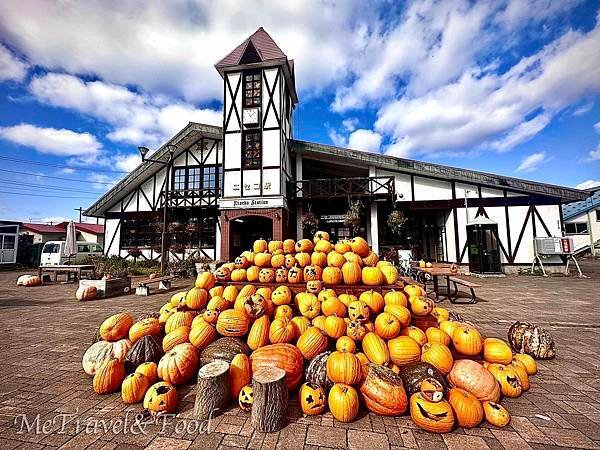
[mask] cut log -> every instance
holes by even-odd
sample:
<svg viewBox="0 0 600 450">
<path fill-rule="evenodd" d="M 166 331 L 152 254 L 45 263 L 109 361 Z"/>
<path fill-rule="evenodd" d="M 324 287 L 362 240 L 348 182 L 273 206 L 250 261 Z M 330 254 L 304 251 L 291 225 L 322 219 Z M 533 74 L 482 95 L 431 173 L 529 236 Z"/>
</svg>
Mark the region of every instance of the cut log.
<svg viewBox="0 0 600 450">
<path fill-rule="evenodd" d="M 225 361 L 220 360 L 209 363 L 198 370 L 197 390 L 194 409 L 194 415 L 196 419 L 203 420 L 213 417 L 223 412 L 229 401 L 229 364 Z"/>
<path fill-rule="evenodd" d="M 265 367 L 253 374 L 252 385 L 254 399 L 252 409 L 252 424 L 255 429 L 261 432 L 274 432 L 283 428 L 286 423 L 286 417 L 288 402 L 288 390 L 286 384 L 286 372 L 276 367 Z"/>
</svg>

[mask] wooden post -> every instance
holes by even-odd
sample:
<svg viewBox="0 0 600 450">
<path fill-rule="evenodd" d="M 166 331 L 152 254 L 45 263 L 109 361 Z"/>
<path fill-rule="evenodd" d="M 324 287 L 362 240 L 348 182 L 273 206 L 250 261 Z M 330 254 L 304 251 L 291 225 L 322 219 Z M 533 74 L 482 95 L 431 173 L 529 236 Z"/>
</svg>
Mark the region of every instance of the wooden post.
<svg viewBox="0 0 600 450">
<path fill-rule="evenodd" d="M 229 399 L 229 365 L 226 361 L 218 360 L 205 365 L 198 372 L 197 389 L 194 410 L 195 419 L 204 420 L 219 414 L 227 406 Z"/>
<path fill-rule="evenodd" d="M 285 371 L 276 367 L 266 367 L 254 373 L 252 382 L 253 394 L 254 399 L 252 409 L 252 424 L 255 429 L 261 432 L 274 432 L 283 428 L 286 423 L 286 417 L 288 402 L 288 391 L 285 380 L 286 375 Z"/>
</svg>

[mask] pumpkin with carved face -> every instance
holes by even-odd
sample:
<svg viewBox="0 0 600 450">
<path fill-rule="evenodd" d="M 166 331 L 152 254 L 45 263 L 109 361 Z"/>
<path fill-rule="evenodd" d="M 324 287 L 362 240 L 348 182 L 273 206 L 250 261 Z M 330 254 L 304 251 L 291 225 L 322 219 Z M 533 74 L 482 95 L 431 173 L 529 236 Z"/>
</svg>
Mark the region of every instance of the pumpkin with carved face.
<svg viewBox="0 0 600 450">
<path fill-rule="evenodd" d="M 246 385 L 240 390 L 238 398 L 238 402 L 241 410 L 245 412 L 251 411 L 253 402 L 253 390 L 251 385 Z"/>
<path fill-rule="evenodd" d="M 293 267 L 288 270 L 288 282 L 292 284 L 297 284 L 302 282 L 303 277 L 302 273 L 302 269 L 296 266 Z"/>
<path fill-rule="evenodd" d="M 307 292 L 315 294 L 318 294 L 323 288 L 322 282 L 319 280 L 312 280 L 307 282 L 306 287 Z"/>
<path fill-rule="evenodd" d="M 419 391 L 411 396 L 410 403 L 410 412 L 412 420 L 421 428 L 427 431 L 435 433 L 445 433 L 451 431 L 454 426 L 455 419 L 452 407 L 447 401 L 441 400 L 437 402 L 428 401 Z"/>
<path fill-rule="evenodd" d="M 357 341 L 362 341 L 364 337 L 368 331 L 366 327 L 359 321 L 352 320 L 347 325 L 346 333 L 352 340 Z"/>
<path fill-rule="evenodd" d="M 309 265 L 305 267 L 304 268 L 303 273 L 303 277 L 305 281 L 321 280 L 322 274 L 322 269 L 320 266 L 314 265 Z"/>
<path fill-rule="evenodd" d="M 304 414 L 311 415 L 317 415 L 323 413 L 326 407 L 326 395 L 324 389 L 317 384 L 305 383 L 300 387 L 299 394 L 299 403 Z"/>
<path fill-rule="evenodd" d="M 222 282 L 225 281 L 229 281 L 231 278 L 231 271 L 228 267 L 224 266 L 220 266 L 215 272 L 215 276 L 217 280 Z"/>
<path fill-rule="evenodd" d="M 279 286 L 272 292 L 271 299 L 274 305 L 278 306 L 282 305 L 286 305 L 290 303 L 292 298 L 292 293 L 288 286 Z"/>
<path fill-rule="evenodd" d="M 357 300 L 359 301 L 354 301 L 349 304 L 348 308 L 348 312 L 349 318 L 353 321 L 358 321 L 363 322 L 368 320 L 370 315 L 370 310 L 368 306 L 363 301 Z"/>
<path fill-rule="evenodd" d="M 244 309 L 250 318 L 255 319 L 259 318 L 264 315 L 267 311 L 268 307 L 268 303 L 265 297 L 258 293 L 256 293 L 246 299 L 244 303 Z"/>
<path fill-rule="evenodd" d="M 238 256 L 234 261 L 235 268 L 240 269 L 244 269 L 248 268 L 251 264 L 250 262 L 246 256 Z"/>
<path fill-rule="evenodd" d="M 271 268 L 262 268 L 259 273 L 259 282 L 264 283 L 271 283 L 275 281 L 275 270 Z"/>
<path fill-rule="evenodd" d="M 178 403 L 178 395 L 174 386 L 167 382 L 158 382 L 150 387 L 144 396 L 143 407 L 149 411 L 152 415 L 161 414 L 171 414 L 176 411 Z"/>
<path fill-rule="evenodd" d="M 278 283 L 287 283 L 288 279 L 288 269 L 284 267 L 281 267 L 276 270 L 275 275 L 275 282 Z"/>
<path fill-rule="evenodd" d="M 298 261 L 297 260 L 293 254 L 286 254 L 284 261 L 284 264 L 285 268 L 290 269 L 296 265 L 297 265 Z"/>
</svg>

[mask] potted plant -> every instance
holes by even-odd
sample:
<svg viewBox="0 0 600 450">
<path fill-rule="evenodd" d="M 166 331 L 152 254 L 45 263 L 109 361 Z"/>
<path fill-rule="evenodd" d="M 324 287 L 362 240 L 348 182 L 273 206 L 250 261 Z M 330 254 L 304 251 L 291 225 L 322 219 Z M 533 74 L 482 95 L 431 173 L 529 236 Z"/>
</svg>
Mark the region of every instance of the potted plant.
<svg viewBox="0 0 600 450">
<path fill-rule="evenodd" d="M 361 200 L 352 201 L 352 199 L 349 203 L 349 207 L 344 217 L 344 223 L 351 228 L 352 234 L 355 234 L 357 229 L 360 227 L 362 219 L 361 215 L 363 206 Z"/>
<path fill-rule="evenodd" d="M 395 209 L 390 212 L 387 221 L 387 225 L 390 229 L 393 234 L 400 235 L 407 220 L 405 214 L 401 210 Z"/>
<path fill-rule="evenodd" d="M 319 219 L 310 209 L 301 216 L 301 223 L 302 227 L 308 234 L 312 235 L 317 230 L 319 223 Z"/>
</svg>

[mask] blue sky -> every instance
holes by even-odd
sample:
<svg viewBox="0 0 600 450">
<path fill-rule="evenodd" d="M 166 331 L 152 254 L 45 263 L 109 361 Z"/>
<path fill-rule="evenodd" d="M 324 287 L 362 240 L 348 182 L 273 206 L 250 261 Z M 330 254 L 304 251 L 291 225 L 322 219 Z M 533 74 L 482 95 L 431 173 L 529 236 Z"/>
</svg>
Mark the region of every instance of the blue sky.
<svg viewBox="0 0 600 450">
<path fill-rule="evenodd" d="M 215 2 L 201 0 L 182 2 L 86 1 L 68 3 L 37 0 L 7 0 L 0 3 L 0 218 L 42 221 L 77 217 L 74 208 L 87 206 L 112 184 L 139 163 L 136 146 L 157 147 L 190 121 L 221 124 L 222 83 L 212 65 L 262 25 L 290 58 L 295 59 L 299 98 L 294 131 L 297 138 L 569 186 L 589 187 L 600 182 L 600 1 L 568 0 L 410 1 L 261 1 L 251 8 L 235 0 Z"/>
</svg>

